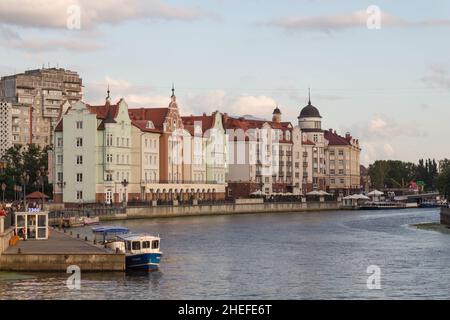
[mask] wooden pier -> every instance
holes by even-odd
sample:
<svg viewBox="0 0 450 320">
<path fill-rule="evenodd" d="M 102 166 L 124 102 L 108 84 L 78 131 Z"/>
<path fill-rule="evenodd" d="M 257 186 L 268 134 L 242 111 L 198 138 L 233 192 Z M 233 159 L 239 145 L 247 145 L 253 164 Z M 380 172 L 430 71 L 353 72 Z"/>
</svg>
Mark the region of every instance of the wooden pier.
<svg viewBox="0 0 450 320">
<path fill-rule="evenodd" d="M 29 240 L 25 241 L 21 240 L 15 246 L 11 246 L 0 255 L 0 270 L 5 271 L 59 271 L 66 272 L 68 267 L 74 265 L 78 266 L 83 271 L 125 271 L 125 254 L 112 253 L 103 248 L 85 240 L 76 238 L 52 229 L 48 240 Z"/>
</svg>

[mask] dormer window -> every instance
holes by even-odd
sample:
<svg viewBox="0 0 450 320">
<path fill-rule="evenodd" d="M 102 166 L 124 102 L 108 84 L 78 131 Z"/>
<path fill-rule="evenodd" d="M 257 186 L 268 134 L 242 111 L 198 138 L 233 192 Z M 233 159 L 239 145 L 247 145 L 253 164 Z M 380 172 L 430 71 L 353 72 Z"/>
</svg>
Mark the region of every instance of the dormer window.
<svg viewBox="0 0 450 320">
<path fill-rule="evenodd" d="M 147 121 L 146 126 L 147 129 L 155 129 L 154 123 L 151 121 Z"/>
</svg>

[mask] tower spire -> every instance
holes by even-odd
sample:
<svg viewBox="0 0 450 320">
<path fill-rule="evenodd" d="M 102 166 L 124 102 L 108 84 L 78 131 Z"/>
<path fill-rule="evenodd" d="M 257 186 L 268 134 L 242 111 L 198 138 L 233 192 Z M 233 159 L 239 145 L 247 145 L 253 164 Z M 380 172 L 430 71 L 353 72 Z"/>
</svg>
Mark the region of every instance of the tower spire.
<svg viewBox="0 0 450 320">
<path fill-rule="evenodd" d="M 111 100 L 110 95 L 110 90 L 109 83 L 107 89 L 107 93 L 106 102 L 109 103 L 110 103 Z"/>
<path fill-rule="evenodd" d="M 174 97 L 175 96 L 174 91 L 175 91 L 174 87 L 174 83 L 172 83 L 172 97 Z"/>
<path fill-rule="evenodd" d="M 308 91 L 308 105 L 311 105 L 311 91 L 309 86 Z"/>
</svg>

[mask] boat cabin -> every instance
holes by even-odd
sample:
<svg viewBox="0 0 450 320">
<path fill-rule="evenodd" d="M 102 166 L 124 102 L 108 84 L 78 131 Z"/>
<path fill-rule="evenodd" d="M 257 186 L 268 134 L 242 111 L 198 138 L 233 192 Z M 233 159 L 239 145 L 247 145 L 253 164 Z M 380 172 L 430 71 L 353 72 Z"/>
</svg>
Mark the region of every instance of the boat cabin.
<svg viewBox="0 0 450 320">
<path fill-rule="evenodd" d="M 131 254 L 150 253 L 160 252 L 160 238 L 154 236 L 142 234 L 138 234 L 136 235 L 127 235 L 117 237 L 124 241 L 125 245 L 126 252 Z"/>
</svg>

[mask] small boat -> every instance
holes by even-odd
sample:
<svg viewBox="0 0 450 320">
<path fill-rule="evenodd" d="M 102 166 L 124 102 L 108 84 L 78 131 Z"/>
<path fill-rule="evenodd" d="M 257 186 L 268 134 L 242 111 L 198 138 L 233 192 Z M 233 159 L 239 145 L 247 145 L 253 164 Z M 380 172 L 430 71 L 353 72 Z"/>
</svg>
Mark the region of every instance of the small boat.
<svg viewBox="0 0 450 320">
<path fill-rule="evenodd" d="M 438 201 L 434 202 L 423 202 L 419 205 L 421 209 L 422 208 L 434 208 L 447 207 L 447 203 L 443 202 L 439 202 Z"/>
<path fill-rule="evenodd" d="M 62 226 L 66 228 L 82 227 L 84 224 L 83 219 L 78 217 L 70 217 L 68 218 L 63 218 L 62 221 Z"/>
<path fill-rule="evenodd" d="M 390 201 L 380 201 L 372 202 L 374 201 L 370 202 L 367 202 L 362 205 L 361 204 L 360 210 L 384 210 L 399 209 L 403 209 L 407 208 L 406 203 Z"/>
<path fill-rule="evenodd" d="M 83 220 L 84 225 L 92 225 L 99 224 L 100 222 L 100 221 L 99 217 L 83 217 L 82 222 Z"/>
<path fill-rule="evenodd" d="M 125 245 L 126 265 L 127 270 L 143 270 L 148 271 L 157 270 L 163 253 L 160 250 L 160 237 L 146 234 L 128 234 L 130 235 L 119 236 L 118 238 L 123 240 Z"/>
<path fill-rule="evenodd" d="M 134 234 L 130 233 L 128 228 L 120 227 L 111 227 L 96 227 L 92 229 L 95 235 L 100 235 L 104 238 L 102 242 L 105 247 L 117 253 L 125 253 L 126 270 L 143 270 L 148 271 L 157 270 L 163 253 L 160 250 L 160 237 L 146 234 Z"/>
</svg>

